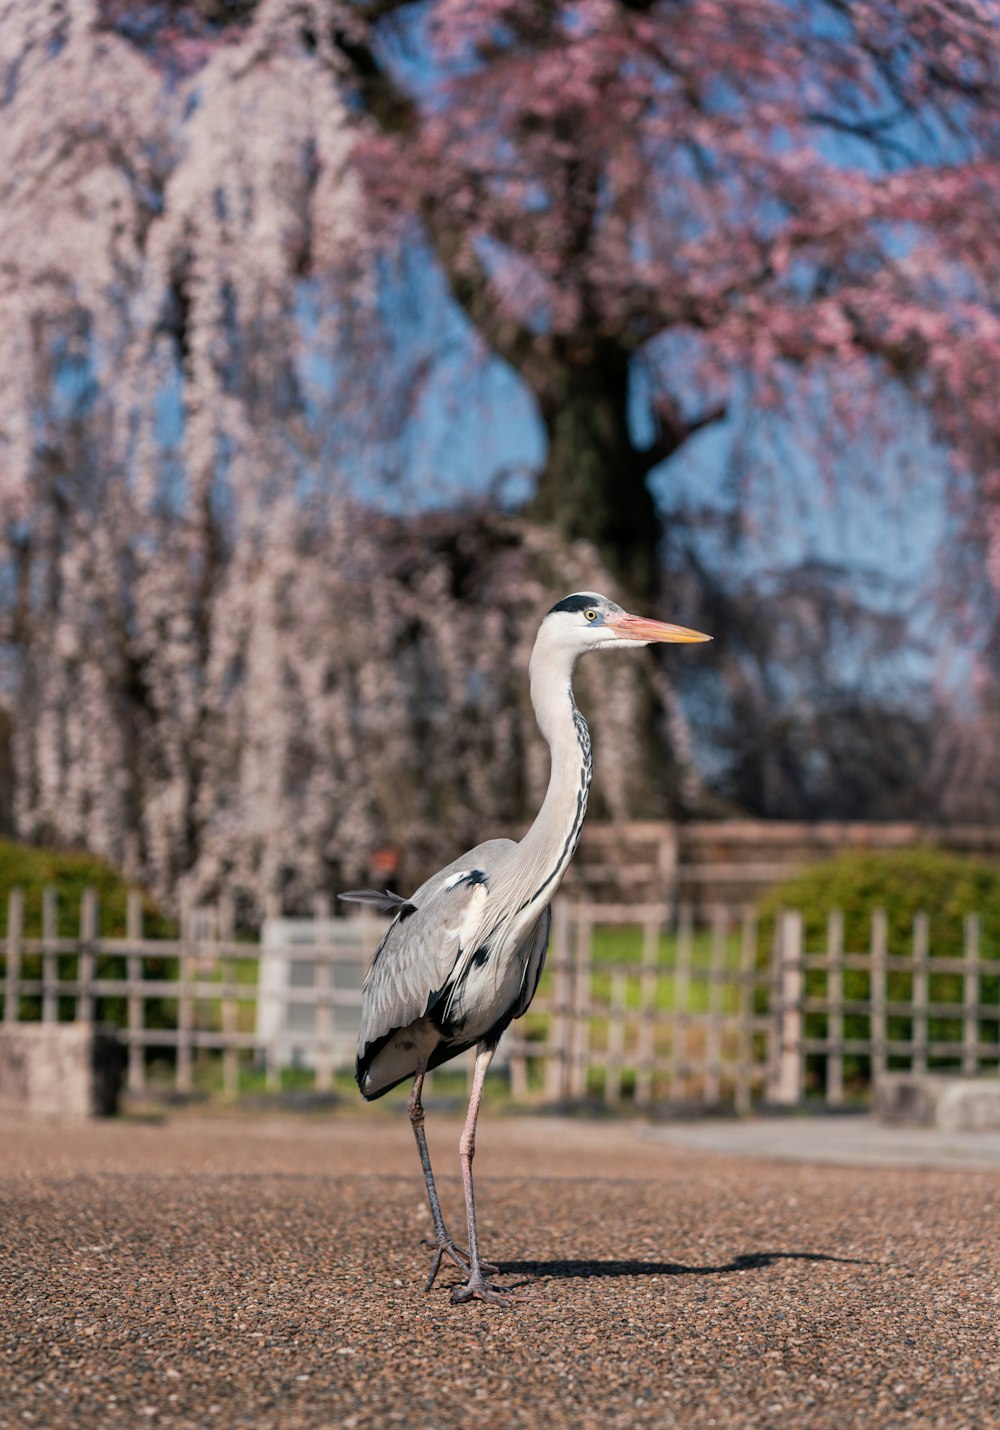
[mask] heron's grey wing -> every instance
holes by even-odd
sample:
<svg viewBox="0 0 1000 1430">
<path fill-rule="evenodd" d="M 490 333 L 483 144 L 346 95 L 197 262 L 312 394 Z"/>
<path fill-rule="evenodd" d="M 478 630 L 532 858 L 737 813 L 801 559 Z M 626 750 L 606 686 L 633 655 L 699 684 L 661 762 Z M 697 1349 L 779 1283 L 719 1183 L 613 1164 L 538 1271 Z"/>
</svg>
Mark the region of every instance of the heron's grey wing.
<svg viewBox="0 0 1000 1430">
<path fill-rule="evenodd" d="M 488 880 L 484 872 L 474 867 L 445 870 L 424 884 L 397 915 L 378 948 L 363 985 L 362 1012 L 358 1044 L 359 1054 L 429 1013 L 441 998 L 454 968 L 478 930 L 487 896 Z"/>
<path fill-rule="evenodd" d="M 524 970 L 519 997 L 513 1014 L 513 1018 L 520 1018 L 527 1010 L 535 994 L 543 970 L 549 941 L 552 917 L 551 906 L 546 906 L 526 937 L 523 946 Z"/>
</svg>

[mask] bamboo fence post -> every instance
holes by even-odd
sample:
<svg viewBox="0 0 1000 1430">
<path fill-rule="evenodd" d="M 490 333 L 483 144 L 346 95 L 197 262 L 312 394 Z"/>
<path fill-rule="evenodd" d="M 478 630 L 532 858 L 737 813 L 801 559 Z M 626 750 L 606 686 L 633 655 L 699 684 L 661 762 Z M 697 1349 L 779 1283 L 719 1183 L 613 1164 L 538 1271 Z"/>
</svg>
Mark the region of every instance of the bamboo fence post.
<svg viewBox="0 0 1000 1430">
<path fill-rule="evenodd" d="M 48 1024 L 58 1023 L 58 957 L 56 946 L 58 935 L 58 906 L 56 889 L 47 886 L 43 891 L 42 906 L 42 934 L 43 940 L 42 963 L 43 993 L 42 1022 Z"/>
<path fill-rule="evenodd" d="M 757 925 L 752 909 L 744 908 L 741 924 L 737 995 L 736 1069 L 734 1099 L 735 1109 L 741 1115 L 748 1115 L 752 1107 L 753 1054 L 753 1031 L 752 1027 L 757 945 Z"/>
<path fill-rule="evenodd" d="M 239 1092 L 239 1050 L 236 1041 L 238 1035 L 237 968 L 236 961 L 227 949 L 221 957 L 221 971 L 223 983 L 222 1016 L 222 1028 L 225 1040 L 223 1050 L 223 1087 L 226 1097 L 235 1099 Z"/>
<path fill-rule="evenodd" d="M 527 1058 L 521 1049 L 522 1045 L 518 1043 L 510 1054 L 508 1066 L 509 1072 L 509 1088 L 511 1097 L 516 1101 L 525 1101 L 529 1093 L 529 1087 L 527 1067 Z"/>
<path fill-rule="evenodd" d="M 888 942 L 888 925 L 885 910 L 878 909 L 873 912 L 871 930 L 870 978 L 870 1027 L 872 1080 L 874 1085 L 886 1071 L 887 1065 L 886 963 Z"/>
<path fill-rule="evenodd" d="M 780 915 L 779 952 L 779 978 L 780 996 L 777 1012 L 777 1050 L 773 1099 L 778 1105 L 795 1106 L 801 1101 L 803 1080 L 802 1051 L 803 1017 L 801 1005 L 803 986 L 803 920 L 799 911 L 785 911 Z"/>
<path fill-rule="evenodd" d="M 545 1072 L 545 1096 L 548 1101 L 556 1102 L 568 1096 L 569 1088 L 571 968 L 571 920 L 569 899 L 561 897 L 554 901 L 552 936 L 554 957 L 552 1007 L 548 1030 L 548 1053 Z"/>
<path fill-rule="evenodd" d="M 219 973 L 221 981 L 221 1021 L 223 1038 L 222 1055 L 223 1089 L 224 1097 L 236 1099 L 239 1091 L 238 996 L 237 964 L 231 947 L 235 939 L 235 904 L 231 895 L 224 893 L 219 898 L 217 908 L 219 949 Z"/>
<path fill-rule="evenodd" d="M 625 1021 L 627 1013 L 627 977 L 624 969 L 616 966 L 612 971 L 610 999 L 608 1013 L 606 1061 L 604 1100 L 608 1106 L 615 1106 L 621 1099 L 622 1071 L 625 1043 Z"/>
<path fill-rule="evenodd" d="M 264 1047 L 265 1087 L 270 1092 L 279 1091 L 281 1086 L 281 1071 L 278 1054 L 279 1044 L 273 1037 Z M 264 922 L 271 922 L 281 920 L 283 913 L 281 897 L 274 893 L 268 893 L 264 901 Z M 268 995 L 260 984 L 260 964 L 258 964 L 258 981 L 257 988 L 258 1010 L 261 1003 Z M 260 932 L 261 944 L 263 941 L 263 928 Z"/>
<path fill-rule="evenodd" d="M 693 949 L 693 909 L 688 903 L 679 907 L 676 960 L 674 974 L 673 1030 L 669 1069 L 670 1097 L 676 1098 L 680 1089 L 686 1090 L 688 1078 L 690 996 L 690 984 Z"/>
<path fill-rule="evenodd" d="M 781 920 L 783 911 L 779 910 L 776 914 L 771 934 L 766 976 L 764 983 L 766 990 L 766 1005 L 768 1016 L 766 1042 L 766 1063 L 765 1098 L 772 1102 L 776 1095 L 780 1055 L 781 987 Z"/>
<path fill-rule="evenodd" d="M 579 1099 L 586 1094 L 587 1066 L 589 1051 L 589 1006 L 590 962 L 592 955 L 593 924 L 589 905 L 581 904 L 578 908 L 574 943 L 573 998 L 571 1021 L 571 1054 L 569 1070 L 569 1096 Z"/>
<path fill-rule="evenodd" d="M 913 951 L 911 1060 L 913 1072 L 926 1073 L 928 1069 L 928 1048 L 929 1038 L 928 1015 L 929 989 L 929 918 L 927 912 L 919 912 L 915 915 L 913 929 Z"/>
<path fill-rule="evenodd" d="M 219 958 L 222 987 L 221 1001 L 223 1086 L 224 1096 L 233 1099 L 237 1098 L 239 1090 L 238 1001 L 237 963 L 231 946 L 235 938 L 235 906 L 231 896 L 224 894 L 219 899 L 217 913 L 218 935 L 220 943 Z"/>
<path fill-rule="evenodd" d="M 126 956 L 128 992 L 127 1001 L 127 1025 L 128 1053 L 127 1086 L 130 1091 L 139 1092 L 145 1087 L 145 1054 L 142 1042 L 145 1020 L 145 1001 L 141 991 L 144 958 L 139 946 L 143 937 L 143 896 L 140 890 L 132 888 L 127 893 L 126 930 L 129 946 Z"/>
<path fill-rule="evenodd" d="M 328 1092 L 332 1090 L 334 1081 L 333 1052 L 334 1018 L 334 984 L 332 958 L 332 950 L 318 947 L 315 965 L 316 1011 L 315 1083 L 317 1091 Z"/>
<path fill-rule="evenodd" d="M 191 1092 L 193 1085 L 193 1002 L 191 994 L 191 983 L 194 970 L 191 944 L 192 934 L 192 910 L 182 910 L 180 947 L 178 953 L 178 982 L 177 995 L 178 1003 L 176 1067 L 175 1084 L 178 1091 L 184 1093 Z"/>
<path fill-rule="evenodd" d="M 79 1021 L 93 1022 L 96 1006 L 93 988 L 96 971 L 96 942 L 98 930 L 98 898 L 96 889 L 89 887 L 83 891 L 80 914 L 80 937 L 81 943 L 78 965 L 78 992 L 76 1016 Z"/>
<path fill-rule="evenodd" d="M 4 1017 L 5 1023 L 12 1024 L 18 1022 L 24 911 L 24 894 L 21 888 L 11 888 L 8 895 Z"/>
<path fill-rule="evenodd" d="M 708 970 L 707 1007 L 704 1071 L 702 1090 L 703 1104 L 714 1105 L 720 1101 L 722 1084 L 722 1004 L 724 989 L 726 935 L 728 922 L 726 909 L 718 905 L 713 907 L 711 917 L 710 950 Z"/>
<path fill-rule="evenodd" d="M 969 913 L 964 920 L 963 967 L 962 1061 L 961 1065 L 963 1074 L 974 1075 L 978 1069 L 978 1010 L 980 925 L 978 915 Z"/>
<path fill-rule="evenodd" d="M 830 910 L 827 922 L 827 1041 L 826 1098 L 829 1105 L 840 1106 L 844 1099 L 844 921 L 842 909 Z"/>
<path fill-rule="evenodd" d="M 281 1070 L 278 1055 L 278 1043 L 272 1039 L 265 1048 L 265 1086 L 268 1092 L 278 1092 L 281 1088 Z"/>
<path fill-rule="evenodd" d="M 279 1061 L 279 1041 L 273 1037 L 265 1045 L 263 1051 L 266 1090 L 270 1092 L 281 1091 L 281 1069 Z M 265 898 L 264 913 L 264 922 L 270 922 L 280 919 L 282 915 L 281 899 L 272 893 Z M 260 1008 L 262 1003 L 275 998 L 280 999 L 282 990 L 278 991 L 263 988 L 261 981 L 261 966 L 259 961 L 258 966 L 257 999 L 258 1003 L 258 1026 L 260 1022 Z M 261 950 L 263 945 L 263 927 L 259 934 Z"/>
<path fill-rule="evenodd" d="M 635 1098 L 637 1106 L 648 1106 L 652 1099 L 652 1085 L 655 1056 L 656 973 L 658 960 L 660 927 L 659 921 L 647 918 L 643 925 L 642 967 L 640 977 L 636 1086 Z"/>
</svg>

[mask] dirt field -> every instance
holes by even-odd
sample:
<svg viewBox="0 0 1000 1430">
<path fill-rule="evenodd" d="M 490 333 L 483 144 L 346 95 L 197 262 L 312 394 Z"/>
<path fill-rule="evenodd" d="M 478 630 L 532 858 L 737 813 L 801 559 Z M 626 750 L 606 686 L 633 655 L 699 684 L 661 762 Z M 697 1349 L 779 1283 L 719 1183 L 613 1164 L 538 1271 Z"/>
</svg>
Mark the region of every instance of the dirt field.
<svg viewBox="0 0 1000 1430">
<path fill-rule="evenodd" d="M 160 1125 L 39 1126 L 8 1118 L 0 1121 L 2 1248 L 0 1426 L 344 1427 L 387 1425 L 775 1427 L 1000 1427 L 1000 1172 L 800 1165 L 672 1148 L 632 1123 L 594 1123 L 485 1115 L 476 1165 L 484 1249 L 524 1298 L 509 1309 L 449 1304 L 447 1275 L 425 1295 L 427 1213 L 409 1127 L 404 1118 L 372 1112 L 315 1118 L 175 1117 Z M 431 1114 L 428 1125 L 446 1206 L 459 1228 L 458 1121 Z"/>
</svg>

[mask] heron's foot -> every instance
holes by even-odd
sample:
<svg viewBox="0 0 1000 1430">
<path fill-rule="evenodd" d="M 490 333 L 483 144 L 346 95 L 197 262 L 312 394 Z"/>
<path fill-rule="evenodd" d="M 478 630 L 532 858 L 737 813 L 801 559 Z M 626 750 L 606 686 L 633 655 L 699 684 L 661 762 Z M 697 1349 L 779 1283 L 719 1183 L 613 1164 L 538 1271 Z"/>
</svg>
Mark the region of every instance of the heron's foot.
<svg viewBox="0 0 1000 1430">
<path fill-rule="evenodd" d="M 470 1258 L 464 1249 L 455 1245 L 446 1232 L 445 1235 L 436 1239 L 424 1238 L 422 1244 L 434 1248 L 434 1253 L 429 1274 L 424 1289 L 429 1292 L 433 1286 L 445 1258 L 449 1259 L 464 1275 L 470 1274 L 471 1268 Z M 483 1264 L 482 1270 L 491 1274 L 497 1271 L 496 1267 Z"/>
<path fill-rule="evenodd" d="M 477 1299 L 490 1304 L 509 1306 L 524 1299 L 511 1290 L 491 1285 L 480 1272 L 487 1269 L 483 1266 L 478 1274 L 474 1269 L 467 1283 L 463 1286 L 453 1288 L 451 1292 L 451 1300 L 453 1304 L 462 1304 Z"/>
</svg>

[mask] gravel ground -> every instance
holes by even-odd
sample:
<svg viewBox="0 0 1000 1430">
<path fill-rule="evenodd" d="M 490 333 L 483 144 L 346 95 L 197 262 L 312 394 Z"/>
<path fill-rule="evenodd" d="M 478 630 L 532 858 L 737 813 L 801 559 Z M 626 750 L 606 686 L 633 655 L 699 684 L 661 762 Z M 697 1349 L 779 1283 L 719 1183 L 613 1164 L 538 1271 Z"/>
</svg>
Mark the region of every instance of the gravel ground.
<svg viewBox="0 0 1000 1430">
<path fill-rule="evenodd" d="M 484 1116 L 477 1162 L 482 1243 L 523 1298 L 511 1308 L 449 1305 L 446 1275 L 430 1295 L 422 1292 L 428 1225 L 417 1162 L 406 1119 L 372 1111 L 319 1118 L 171 1117 L 159 1126 L 115 1123 L 76 1127 L 1 1119 L 0 1426 L 341 1427 L 468 1425 L 729 1427 L 1000 1427 L 1000 1172 L 803 1164 L 728 1156 L 669 1144 L 637 1124 Z M 457 1119 L 429 1114 L 428 1127 L 446 1205 L 458 1226 Z"/>
</svg>

